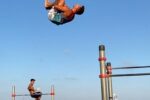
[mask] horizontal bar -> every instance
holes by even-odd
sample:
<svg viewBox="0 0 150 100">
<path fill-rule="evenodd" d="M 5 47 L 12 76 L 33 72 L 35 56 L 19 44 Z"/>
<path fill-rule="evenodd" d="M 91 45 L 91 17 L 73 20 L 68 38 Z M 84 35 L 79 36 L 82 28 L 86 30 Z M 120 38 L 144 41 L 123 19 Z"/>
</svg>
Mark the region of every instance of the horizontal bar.
<svg viewBox="0 0 150 100">
<path fill-rule="evenodd" d="M 108 77 L 120 77 L 133 76 L 143 76 L 150 75 L 150 73 L 135 73 L 131 74 L 113 74 Z"/>
<path fill-rule="evenodd" d="M 17 96 L 30 96 L 30 94 L 17 94 L 19 95 L 14 95 Z"/>
<path fill-rule="evenodd" d="M 14 95 L 17 96 L 32 96 L 29 94 L 17 94 L 19 95 Z M 50 93 L 44 93 L 41 95 L 50 95 Z"/>
<path fill-rule="evenodd" d="M 150 66 L 133 66 L 129 67 L 119 67 L 113 68 L 111 69 L 116 70 L 119 69 L 117 70 L 122 69 L 133 69 L 146 68 L 150 68 Z"/>
<path fill-rule="evenodd" d="M 50 93 L 43 93 L 45 94 L 41 94 L 44 95 L 50 95 Z"/>
</svg>

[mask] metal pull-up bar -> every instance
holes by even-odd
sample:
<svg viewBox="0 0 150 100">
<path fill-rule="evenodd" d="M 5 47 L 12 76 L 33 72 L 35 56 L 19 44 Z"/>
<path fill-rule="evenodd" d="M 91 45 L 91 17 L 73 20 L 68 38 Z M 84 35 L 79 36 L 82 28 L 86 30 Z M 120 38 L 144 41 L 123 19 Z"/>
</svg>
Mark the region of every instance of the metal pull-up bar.
<svg viewBox="0 0 150 100">
<path fill-rule="evenodd" d="M 143 76 L 150 75 L 150 73 L 133 73 L 131 74 L 113 74 L 108 76 L 111 77 L 120 77 L 133 76 Z"/>
<path fill-rule="evenodd" d="M 129 67 L 118 67 L 112 68 L 113 70 L 126 69 L 135 69 L 146 68 L 150 68 L 150 66 L 131 66 Z"/>
</svg>

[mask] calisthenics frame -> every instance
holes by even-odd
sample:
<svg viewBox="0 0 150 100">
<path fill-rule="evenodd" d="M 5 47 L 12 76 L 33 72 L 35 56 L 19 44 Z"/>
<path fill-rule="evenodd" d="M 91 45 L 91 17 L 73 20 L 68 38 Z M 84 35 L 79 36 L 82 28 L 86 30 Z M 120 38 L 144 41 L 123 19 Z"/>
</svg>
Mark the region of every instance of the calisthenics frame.
<svg viewBox="0 0 150 100">
<path fill-rule="evenodd" d="M 14 84 L 12 87 L 12 96 L 11 94 L 12 100 L 16 100 L 16 97 L 19 96 L 32 96 L 29 94 L 16 94 L 16 88 Z M 42 95 L 51 95 L 51 100 L 54 100 L 55 92 L 54 85 L 51 85 L 51 88 L 50 93 L 42 93 Z"/>
<path fill-rule="evenodd" d="M 100 65 L 100 73 L 99 77 L 101 78 L 101 90 L 102 100 L 113 100 L 113 94 L 112 81 L 112 77 L 119 77 L 134 76 L 141 76 L 150 75 L 150 73 L 138 73 L 122 74 L 112 74 L 112 70 L 127 69 L 135 69 L 146 68 L 150 68 L 150 66 L 136 66 L 120 67 L 112 68 L 111 65 L 111 63 L 107 63 L 106 65 L 105 49 L 105 46 L 104 45 L 100 45 L 99 48 L 99 60 L 98 58 Z"/>
</svg>

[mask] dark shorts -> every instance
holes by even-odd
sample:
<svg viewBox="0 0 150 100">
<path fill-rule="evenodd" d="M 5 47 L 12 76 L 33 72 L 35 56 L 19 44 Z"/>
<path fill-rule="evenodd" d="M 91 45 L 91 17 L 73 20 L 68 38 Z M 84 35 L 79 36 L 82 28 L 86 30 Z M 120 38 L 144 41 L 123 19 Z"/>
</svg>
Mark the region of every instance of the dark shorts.
<svg viewBox="0 0 150 100">
<path fill-rule="evenodd" d="M 36 92 L 32 94 L 31 97 L 34 98 L 38 98 L 42 96 L 42 93 L 40 92 Z"/>
</svg>

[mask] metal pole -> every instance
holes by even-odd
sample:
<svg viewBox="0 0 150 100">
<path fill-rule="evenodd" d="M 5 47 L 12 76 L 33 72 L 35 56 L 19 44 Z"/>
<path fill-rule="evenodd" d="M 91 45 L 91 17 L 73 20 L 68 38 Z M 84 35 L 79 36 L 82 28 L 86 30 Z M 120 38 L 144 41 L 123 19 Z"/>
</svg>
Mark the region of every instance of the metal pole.
<svg viewBox="0 0 150 100">
<path fill-rule="evenodd" d="M 16 89 L 14 84 L 14 100 L 15 100 L 16 93 Z"/>
<path fill-rule="evenodd" d="M 51 94 L 51 100 L 54 100 L 55 90 L 54 89 L 54 85 L 51 86 L 51 91 L 50 96 Z"/>
<path fill-rule="evenodd" d="M 112 77 L 108 77 L 108 90 L 109 100 L 113 100 L 113 90 L 112 81 Z M 106 67 L 107 71 L 107 73 L 109 76 L 112 75 L 112 70 L 111 63 L 107 63 Z"/>
<path fill-rule="evenodd" d="M 143 76 L 150 75 L 150 73 L 135 73 L 131 74 L 113 74 L 108 77 L 120 77 L 133 76 Z"/>
<path fill-rule="evenodd" d="M 12 86 L 12 100 L 15 100 L 15 94 L 16 96 L 15 91 L 15 86 Z"/>
<path fill-rule="evenodd" d="M 133 69 L 146 68 L 150 68 L 150 66 L 132 66 L 128 67 L 116 67 L 111 69 L 115 70 L 119 69 L 117 70 L 122 69 Z"/>
<path fill-rule="evenodd" d="M 13 85 L 12 87 L 12 93 L 11 97 L 12 95 L 12 100 L 14 100 L 13 97 Z"/>
<path fill-rule="evenodd" d="M 106 59 L 105 54 L 105 46 L 104 45 L 100 45 L 99 48 L 99 57 L 100 69 L 100 73 L 99 77 L 101 78 L 101 88 L 102 100 L 108 100 L 107 93 L 107 88 L 106 79 L 107 77 L 105 63 Z"/>
</svg>

